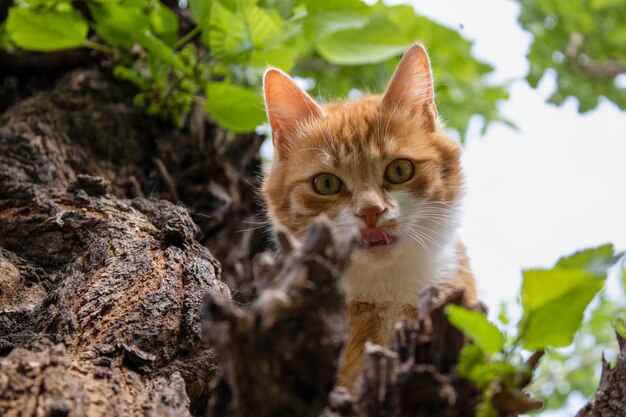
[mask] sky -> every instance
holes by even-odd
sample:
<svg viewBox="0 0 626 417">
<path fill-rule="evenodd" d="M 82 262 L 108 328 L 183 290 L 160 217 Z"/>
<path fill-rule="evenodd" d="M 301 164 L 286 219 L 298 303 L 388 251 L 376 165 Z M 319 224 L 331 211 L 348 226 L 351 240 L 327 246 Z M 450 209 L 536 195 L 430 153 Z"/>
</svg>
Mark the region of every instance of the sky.
<svg viewBox="0 0 626 417">
<path fill-rule="evenodd" d="M 604 99 L 598 108 L 581 116 L 576 110 L 576 99 L 570 98 L 560 108 L 545 102 L 556 86 L 554 73 L 546 75 L 534 90 L 523 80 L 529 66 L 525 57 L 533 38 L 517 22 L 520 4 L 510 0 L 411 0 L 403 3 L 413 4 L 417 12 L 458 31 L 466 38 L 475 42 L 473 48 L 474 55 L 496 67 L 492 79 L 497 82 L 510 81 L 510 99 L 501 104 L 501 111 L 519 127 L 518 132 L 504 125 L 492 125 L 484 136 L 480 134 L 480 120 L 473 120 L 464 148 L 463 160 L 467 190 L 461 236 L 468 248 L 471 264 L 477 280 L 480 298 L 489 306 L 491 316 L 497 314 L 499 302 L 504 301 L 519 315 L 516 300 L 521 285 L 521 271 L 528 268 L 552 266 L 560 256 L 585 248 L 611 242 L 620 250 L 626 250 L 626 112 Z M 544 417 L 573 416 L 585 399 L 573 398 L 567 410 L 539 414 Z"/>
</svg>

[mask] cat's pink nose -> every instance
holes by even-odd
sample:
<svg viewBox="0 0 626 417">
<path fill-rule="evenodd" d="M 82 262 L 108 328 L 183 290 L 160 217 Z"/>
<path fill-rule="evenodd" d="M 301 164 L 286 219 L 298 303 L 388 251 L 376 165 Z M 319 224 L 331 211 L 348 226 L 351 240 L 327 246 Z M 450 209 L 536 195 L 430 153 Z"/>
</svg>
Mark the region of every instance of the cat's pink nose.
<svg viewBox="0 0 626 417">
<path fill-rule="evenodd" d="M 378 219 L 379 215 L 384 212 L 384 208 L 378 205 L 368 207 L 359 209 L 356 215 L 360 217 L 364 218 L 365 222 L 368 227 L 375 227 Z"/>
</svg>

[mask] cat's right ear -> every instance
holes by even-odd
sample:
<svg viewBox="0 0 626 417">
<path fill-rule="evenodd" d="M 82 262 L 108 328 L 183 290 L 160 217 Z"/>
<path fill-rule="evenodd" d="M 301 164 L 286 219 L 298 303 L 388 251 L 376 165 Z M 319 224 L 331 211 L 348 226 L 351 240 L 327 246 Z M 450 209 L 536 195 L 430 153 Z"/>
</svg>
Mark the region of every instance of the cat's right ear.
<svg viewBox="0 0 626 417">
<path fill-rule="evenodd" d="M 383 98 L 383 106 L 390 109 L 400 108 L 407 110 L 411 115 L 419 117 L 425 129 L 431 131 L 435 130 L 437 123 L 437 111 L 434 100 L 434 90 L 432 73 L 429 58 L 423 45 L 416 43 L 408 49 L 399 63 L 391 79 Z"/>
<path fill-rule="evenodd" d="M 287 150 L 289 140 L 293 137 L 299 125 L 322 114 L 322 109 L 306 92 L 299 88 L 293 79 L 283 72 L 275 68 L 270 68 L 264 74 L 264 95 L 268 118 L 272 131 L 273 143 L 279 157 Z"/>
</svg>

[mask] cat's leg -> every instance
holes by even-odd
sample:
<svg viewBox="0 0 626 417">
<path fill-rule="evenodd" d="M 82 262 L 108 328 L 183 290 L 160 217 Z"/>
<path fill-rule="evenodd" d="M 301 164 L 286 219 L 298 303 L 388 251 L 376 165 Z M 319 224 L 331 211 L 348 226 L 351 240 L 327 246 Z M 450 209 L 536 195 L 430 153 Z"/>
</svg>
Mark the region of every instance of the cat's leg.
<svg viewBox="0 0 626 417">
<path fill-rule="evenodd" d="M 448 282 L 436 284 L 436 286 L 439 292 L 439 301 L 442 302 L 446 300 L 448 296 L 459 291 L 463 291 L 463 305 L 470 307 L 475 306 L 478 300 L 474 277 L 469 265 L 469 260 L 466 254 L 466 250 L 463 244 L 459 242 L 458 247 L 459 255 L 457 272 L 455 278 Z"/>
<path fill-rule="evenodd" d="M 383 325 L 379 312 L 379 306 L 372 303 L 367 303 L 351 300 L 348 306 L 348 320 L 349 334 L 347 343 L 343 351 L 340 372 L 337 385 L 347 388 L 350 391 L 354 393 L 356 381 L 362 370 L 363 357 L 365 344 L 368 342 L 384 345 L 385 341 Z"/>
</svg>

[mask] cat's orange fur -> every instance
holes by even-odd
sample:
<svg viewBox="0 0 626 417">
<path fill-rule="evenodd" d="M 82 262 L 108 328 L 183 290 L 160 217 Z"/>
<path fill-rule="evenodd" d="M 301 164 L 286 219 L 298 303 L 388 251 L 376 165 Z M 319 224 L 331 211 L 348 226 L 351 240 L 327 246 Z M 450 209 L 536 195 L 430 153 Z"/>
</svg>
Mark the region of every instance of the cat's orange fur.
<svg viewBox="0 0 626 417">
<path fill-rule="evenodd" d="M 285 228 L 298 239 L 304 239 L 313 218 L 325 213 L 341 232 L 361 236 L 361 245 L 355 251 L 351 268 L 347 275 L 351 299 L 348 308 L 349 339 L 345 349 L 339 384 L 352 388 L 360 372 L 364 345 L 367 341 L 386 345 L 392 334 L 394 323 L 408 312 L 414 312 L 420 292 L 434 284 L 445 294 L 461 289 L 465 291 L 466 303 L 473 304 L 476 300 L 474 282 L 463 246 L 456 237 L 459 203 L 463 193 L 459 145 L 448 137 L 437 116 L 429 60 L 423 47 L 417 43 L 406 52 L 384 94 L 367 96 L 358 100 L 327 104 L 321 107 L 285 74 L 273 68 L 266 72 L 264 85 L 266 102 L 275 150 L 274 160 L 264 179 L 263 190 L 271 220 L 275 226 Z M 385 173 L 390 163 L 397 160 L 408 160 L 413 168 L 413 176 L 401 184 L 391 183 Z M 341 188 L 334 195 L 322 195 L 312 187 L 315 176 L 327 172 L 340 180 Z"/>
</svg>

